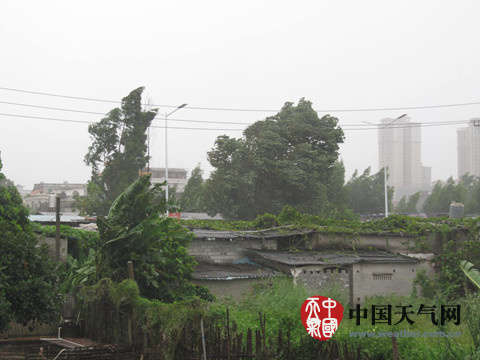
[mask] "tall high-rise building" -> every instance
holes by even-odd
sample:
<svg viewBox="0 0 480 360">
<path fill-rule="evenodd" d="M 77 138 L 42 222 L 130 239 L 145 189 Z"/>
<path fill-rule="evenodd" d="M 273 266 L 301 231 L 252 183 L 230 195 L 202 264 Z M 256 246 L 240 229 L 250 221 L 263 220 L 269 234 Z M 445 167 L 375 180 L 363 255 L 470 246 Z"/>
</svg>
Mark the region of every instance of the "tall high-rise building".
<svg viewBox="0 0 480 360">
<path fill-rule="evenodd" d="M 396 120 L 387 118 L 382 120 L 379 126 L 379 168 L 387 167 L 389 176 L 387 183 L 395 188 L 395 194 L 394 199 L 397 201 L 406 195 L 411 195 L 422 190 L 429 190 L 431 181 L 431 168 L 422 166 L 421 159 L 421 128 L 419 123 L 410 122 L 409 117 L 403 117 Z"/>
<path fill-rule="evenodd" d="M 467 173 L 473 175 L 480 176 L 480 118 L 470 119 L 470 122 L 467 127 L 461 128 L 457 130 L 457 145 L 458 167 L 458 178 Z"/>
</svg>

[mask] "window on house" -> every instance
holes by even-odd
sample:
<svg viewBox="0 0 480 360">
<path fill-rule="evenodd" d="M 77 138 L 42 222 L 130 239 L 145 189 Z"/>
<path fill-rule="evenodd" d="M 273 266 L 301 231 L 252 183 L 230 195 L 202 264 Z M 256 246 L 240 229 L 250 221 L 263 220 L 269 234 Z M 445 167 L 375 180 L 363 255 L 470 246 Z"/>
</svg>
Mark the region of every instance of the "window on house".
<svg viewBox="0 0 480 360">
<path fill-rule="evenodd" d="M 373 276 L 373 280 L 390 280 L 392 279 L 392 275 L 391 273 L 387 273 L 375 274 L 374 272 Z"/>
</svg>

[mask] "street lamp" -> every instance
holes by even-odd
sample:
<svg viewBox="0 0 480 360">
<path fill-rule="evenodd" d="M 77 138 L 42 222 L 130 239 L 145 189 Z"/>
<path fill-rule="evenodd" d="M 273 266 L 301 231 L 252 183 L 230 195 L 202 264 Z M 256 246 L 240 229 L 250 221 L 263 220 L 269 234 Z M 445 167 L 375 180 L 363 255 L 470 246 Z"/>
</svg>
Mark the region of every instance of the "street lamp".
<svg viewBox="0 0 480 360">
<path fill-rule="evenodd" d="M 385 132 L 384 153 L 384 181 L 385 203 L 385 218 L 388 218 L 388 195 L 387 174 L 387 158 L 388 138 L 387 127 L 392 124 L 398 120 L 407 116 L 407 114 L 403 114 L 395 119 L 388 123 L 383 126 L 383 129 Z"/>
<path fill-rule="evenodd" d="M 388 126 L 392 124 L 398 120 L 407 116 L 407 114 L 403 114 L 382 127 L 380 125 L 376 125 L 380 128 L 384 128 L 382 129 L 385 130 L 385 141 L 383 145 L 384 157 L 384 183 L 385 205 L 385 218 L 389 217 L 388 216 L 388 195 L 387 174 L 387 161 L 388 135 L 386 132 Z M 377 124 L 369 123 L 371 122 L 361 121 L 363 122 L 371 125 L 375 125 Z"/>
<path fill-rule="evenodd" d="M 168 116 L 172 115 L 173 113 L 186 106 L 187 106 L 187 104 L 183 104 L 179 106 L 174 110 L 169 113 L 165 113 L 165 172 L 166 190 L 165 194 L 166 206 L 166 214 L 168 215 L 169 211 L 168 210 L 168 200 L 169 196 L 168 185 L 168 139 L 167 132 L 168 128 L 167 126 Z"/>
</svg>

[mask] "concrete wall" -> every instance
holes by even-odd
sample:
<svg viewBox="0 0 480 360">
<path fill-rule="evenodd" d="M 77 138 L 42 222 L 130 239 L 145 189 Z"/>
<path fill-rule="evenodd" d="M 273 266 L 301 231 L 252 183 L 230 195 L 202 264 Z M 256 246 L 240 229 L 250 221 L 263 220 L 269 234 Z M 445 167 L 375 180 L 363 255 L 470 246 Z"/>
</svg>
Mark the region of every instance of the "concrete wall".
<svg viewBox="0 0 480 360">
<path fill-rule="evenodd" d="M 277 241 L 274 239 L 267 239 L 263 240 L 259 239 L 236 239 L 232 241 L 228 239 L 217 239 L 213 240 L 195 239 L 192 242 L 189 248 L 189 254 L 195 257 L 198 262 L 215 263 L 232 263 L 247 256 L 247 249 L 277 249 Z"/>
<path fill-rule="evenodd" d="M 426 239 L 425 245 L 422 249 L 416 246 L 417 237 L 412 236 L 390 235 L 368 235 L 346 236 L 331 234 L 323 234 L 315 233 L 310 236 L 310 246 L 315 250 L 321 250 L 327 248 L 341 248 L 346 249 L 344 247 L 360 249 L 360 248 L 367 249 L 371 248 L 384 250 L 392 252 L 403 252 L 407 251 L 412 252 L 438 252 L 439 248 L 438 240 L 431 236 Z"/>
<path fill-rule="evenodd" d="M 55 259 L 55 238 L 49 237 L 39 237 L 39 244 L 47 244 L 48 248 L 47 250 L 49 255 L 54 259 Z M 64 264 L 66 264 L 67 257 L 68 241 L 68 240 L 64 238 L 60 238 L 60 262 Z"/>
<path fill-rule="evenodd" d="M 413 281 L 416 277 L 419 270 L 424 268 L 431 276 L 433 273 L 433 269 L 427 260 L 416 263 L 361 263 L 353 264 L 352 271 L 352 289 L 351 296 L 353 305 L 362 304 L 367 296 L 383 295 L 387 296 L 392 294 L 403 295 L 407 296 L 411 294 L 413 287 Z"/>
<path fill-rule="evenodd" d="M 348 294 L 350 291 L 350 276 L 351 270 L 347 267 L 341 268 L 329 266 L 319 266 L 311 265 L 293 269 L 292 273 L 298 284 L 301 283 L 306 286 L 309 292 L 321 294 L 321 290 L 327 286 L 331 286 L 335 284 L 340 286 L 340 289 L 345 290 Z"/>
</svg>

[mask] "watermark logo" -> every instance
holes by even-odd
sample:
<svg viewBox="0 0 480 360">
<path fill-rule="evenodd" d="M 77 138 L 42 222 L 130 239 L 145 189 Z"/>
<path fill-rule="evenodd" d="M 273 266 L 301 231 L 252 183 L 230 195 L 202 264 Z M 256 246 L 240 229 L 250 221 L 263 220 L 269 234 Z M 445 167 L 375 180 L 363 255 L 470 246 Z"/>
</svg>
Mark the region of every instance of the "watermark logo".
<svg viewBox="0 0 480 360">
<path fill-rule="evenodd" d="M 327 340 L 331 338 L 337 329 L 343 317 L 343 306 L 337 301 L 333 299 L 318 295 L 315 295 L 305 300 L 301 308 L 301 318 L 303 325 L 310 336 L 321 341 Z"/>
</svg>

